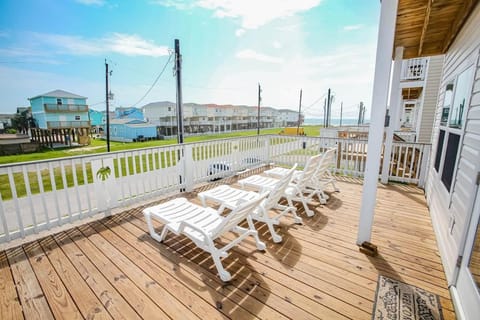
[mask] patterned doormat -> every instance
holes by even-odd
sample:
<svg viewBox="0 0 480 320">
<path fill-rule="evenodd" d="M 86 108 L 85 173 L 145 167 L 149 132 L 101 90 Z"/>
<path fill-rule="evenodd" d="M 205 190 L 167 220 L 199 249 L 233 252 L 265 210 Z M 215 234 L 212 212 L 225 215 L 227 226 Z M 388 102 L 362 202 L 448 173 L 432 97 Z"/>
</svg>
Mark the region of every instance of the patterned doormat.
<svg viewBox="0 0 480 320">
<path fill-rule="evenodd" d="M 429 292 L 417 287 L 380 275 L 378 281 L 372 319 L 379 320 L 395 319 L 410 320 L 418 319 L 439 320 L 443 319 L 439 297 L 435 294 Z"/>
</svg>

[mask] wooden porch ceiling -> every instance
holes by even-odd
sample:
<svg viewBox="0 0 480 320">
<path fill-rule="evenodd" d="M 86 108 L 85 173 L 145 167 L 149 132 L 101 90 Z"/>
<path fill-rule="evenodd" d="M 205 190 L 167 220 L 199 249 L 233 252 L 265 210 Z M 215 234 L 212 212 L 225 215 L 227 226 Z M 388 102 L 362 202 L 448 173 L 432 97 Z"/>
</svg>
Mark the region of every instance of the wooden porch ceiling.
<svg viewBox="0 0 480 320">
<path fill-rule="evenodd" d="M 452 43 L 470 14 L 480 1 L 478 0 L 399 0 L 394 45 L 394 47 L 404 46 L 404 58 L 408 59 L 417 57 L 438 55 L 446 52 Z"/>
<path fill-rule="evenodd" d="M 422 87 L 415 87 L 413 88 L 403 88 L 402 91 L 402 95 L 404 100 L 414 100 L 419 98 L 422 91 Z"/>
</svg>

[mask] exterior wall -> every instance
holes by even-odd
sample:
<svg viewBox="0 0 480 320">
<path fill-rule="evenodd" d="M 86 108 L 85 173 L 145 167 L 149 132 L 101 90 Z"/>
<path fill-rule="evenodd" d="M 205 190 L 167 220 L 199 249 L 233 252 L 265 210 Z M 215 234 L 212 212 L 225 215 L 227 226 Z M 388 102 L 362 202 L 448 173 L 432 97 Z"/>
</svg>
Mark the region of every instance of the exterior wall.
<svg viewBox="0 0 480 320">
<path fill-rule="evenodd" d="M 176 122 L 176 107 L 175 103 L 169 102 L 156 102 L 145 105 L 142 109 L 143 109 L 144 116 L 150 123 L 157 124 L 162 124 L 161 122 L 168 121 L 169 122 L 171 118 L 174 125 Z"/>
<path fill-rule="evenodd" d="M 434 133 L 432 139 L 432 153 L 426 188 L 427 201 L 429 205 L 442 259 L 444 264 L 447 280 L 451 283 L 455 280 L 454 275 L 457 256 L 463 253 L 463 243 L 474 202 L 477 174 L 480 170 L 480 78 L 479 61 L 480 39 L 480 6 L 477 6 L 445 57 L 445 61 L 436 112 Z M 466 119 L 463 126 L 465 129 L 463 137 L 460 141 L 452 184 L 450 193 L 441 181 L 440 174 L 435 171 L 434 164 L 439 134 L 440 121 L 447 83 L 456 77 L 472 65 L 474 66 L 474 79 L 471 87 L 470 100 L 466 102 Z"/>
<path fill-rule="evenodd" d="M 90 109 L 89 112 L 90 122 L 91 126 L 99 126 L 104 125 L 105 121 L 106 121 L 105 116 L 106 115 L 102 112 Z"/>
<path fill-rule="evenodd" d="M 444 55 L 430 57 L 426 84 L 423 93 L 423 105 L 421 109 L 421 113 L 419 114 L 420 126 L 418 132 L 417 142 L 422 143 L 431 143 L 432 131 L 435 117 L 435 113 L 443 66 Z"/>
<path fill-rule="evenodd" d="M 89 119 L 88 111 L 70 112 L 45 112 L 45 104 L 57 105 L 57 99 L 61 99 L 63 105 L 71 104 L 72 105 L 86 105 L 86 98 L 64 98 L 58 97 L 41 96 L 30 99 L 32 109 L 32 116 L 35 120 L 39 128 L 44 129 L 48 129 L 48 121 L 88 121 Z M 75 119 L 75 116 L 80 116 L 80 119 Z"/>
</svg>

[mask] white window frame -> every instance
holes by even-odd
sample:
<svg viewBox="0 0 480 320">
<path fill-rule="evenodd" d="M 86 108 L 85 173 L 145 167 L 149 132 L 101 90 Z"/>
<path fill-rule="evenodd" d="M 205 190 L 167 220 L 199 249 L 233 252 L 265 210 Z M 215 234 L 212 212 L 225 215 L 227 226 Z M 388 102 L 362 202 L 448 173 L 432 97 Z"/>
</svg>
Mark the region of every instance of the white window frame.
<svg viewBox="0 0 480 320">
<path fill-rule="evenodd" d="M 445 98 L 446 87 L 453 81 L 454 88 L 451 98 L 448 118 L 445 124 L 442 124 L 441 117 L 439 123 L 439 135 L 441 130 L 445 132 L 444 140 L 442 146 L 440 163 L 439 166 L 438 171 L 434 168 L 444 190 L 448 194 L 449 198 L 448 202 L 450 208 L 453 193 L 455 186 L 459 156 L 461 152 L 465 131 L 467 116 L 470 104 L 471 94 L 473 83 L 473 77 L 475 73 L 475 69 L 474 64 L 469 64 L 466 68 L 447 81 L 447 85 L 443 88 L 444 98 Z M 462 126 L 458 128 L 450 126 L 450 120 L 452 115 L 453 105 L 457 92 L 458 79 L 461 75 L 470 70 L 470 74 L 467 83 L 469 89 L 465 101 L 465 107 L 462 116 Z M 455 159 L 454 170 L 452 174 L 452 180 L 450 186 L 450 190 L 448 190 L 442 180 L 442 178 L 445 162 L 446 151 L 450 135 L 451 134 L 455 134 L 459 136 L 459 143 Z M 442 103 L 442 111 L 445 104 L 445 99 Z M 439 151 L 440 150 L 436 150 L 435 157 Z M 438 139 L 437 141 L 437 147 L 438 145 Z"/>
</svg>

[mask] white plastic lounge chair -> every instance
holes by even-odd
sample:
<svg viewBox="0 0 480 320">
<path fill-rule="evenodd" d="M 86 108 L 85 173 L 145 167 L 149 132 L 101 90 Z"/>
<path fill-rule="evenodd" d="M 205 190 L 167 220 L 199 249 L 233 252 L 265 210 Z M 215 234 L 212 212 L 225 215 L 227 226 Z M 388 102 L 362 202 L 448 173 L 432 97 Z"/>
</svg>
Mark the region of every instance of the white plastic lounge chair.
<svg viewBox="0 0 480 320">
<path fill-rule="evenodd" d="M 149 232 L 153 239 L 162 242 L 169 231 L 178 235 L 183 234 L 192 240 L 197 246 L 211 254 L 215 265 L 219 273 L 220 278 L 224 281 L 229 281 L 231 277 L 230 273 L 224 269 L 220 259 L 227 256 L 227 251 L 251 234 L 255 239 L 258 250 L 264 250 L 267 246 L 258 238 L 258 234 L 254 227 L 250 215 L 260 203 L 269 194 L 265 193 L 260 195 L 254 200 L 243 202 L 227 215 L 222 217 L 216 210 L 209 208 L 204 208 L 190 202 L 184 198 L 178 198 L 159 205 L 147 208 L 143 210 Z M 216 247 L 214 241 L 228 231 L 232 231 L 240 235 L 228 244 L 220 248 Z M 152 218 L 157 219 L 165 224 L 161 234 L 156 233 L 153 227 Z M 248 228 L 240 227 L 239 224 L 246 219 L 248 223 Z"/>
<path fill-rule="evenodd" d="M 292 181 L 285 190 L 285 196 L 287 199 L 289 206 L 293 206 L 292 201 L 301 201 L 304 207 L 307 216 L 313 216 L 314 212 L 308 208 L 307 202 L 311 201 L 311 198 L 316 194 L 313 189 L 307 188 L 307 185 L 310 181 L 315 173 L 322 155 L 322 153 L 309 158 L 304 169 L 301 173 L 298 178 L 292 180 Z M 279 180 L 274 178 L 257 175 L 253 175 L 245 179 L 239 180 L 238 182 L 242 188 L 249 187 L 258 190 L 262 192 L 266 191 L 270 191 L 274 189 L 276 184 Z"/>
<path fill-rule="evenodd" d="M 328 184 L 332 184 L 333 189 L 337 192 L 339 191 L 335 184 L 335 177 L 331 173 L 331 166 L 335 164 L 335 156 L 336 148 L 331 148 L 323 153 L 317 169 L 311 180 L 311 182 L 307 183 L 307 188 L 315 190 L 321 204 L 326 204 L 329 197 L 325 194 L 324 190 Z M 265 171 L 264 173 L 270 176 L 275 178 L 279 178 L 283 176 L 288 173 L 289 169 L 285 168 L 278 167 Z M 298 179 L 299 174 L 303 171 L 297 170 L 294 174 L 294 179 Z"/>
<path fill-rule="evenodd" d="M 335 164 L 336 156 L 335 158 L 336 148 L 330 148 L 324 153 L 322 158 L 319 163 L 317 170 L 313 176 L 309 183 L 307 183 L 307 187 L 315 191 L 320 201 L 320 203 L 325 204 L 329 197 L 324 192 L 324 191 L 328 184 L 331 184 L 335 192 L 340 192 L 339 188 L 336 187 L 335 183 L 336 179 L 331 173 L 331 167 Z"/>
<path fill-rule="evenodd" d="M 302 224 L 302 219 L 296 213 L 296 208 L 291 205 L 286 206 L 279 204 L 280 199 L 285 196 L 285 192 L 291 180 L 297 165 L 296 163 L 289 171 L 289 173 L 281 179 L 277 181 L 269 194 L 254 211 L 251 215 L 254 220 L 266 223 L 272 236 L 273 241 L 277 243 L 282 241 L 282 237 L 276 233 L 274 226 L 279 224 L 280 218 L 290 212 L 294 219 L 295 223 Z M 206 206 L 206 199 L 220 204 L 219 213 L 223 212 L 224 208 L 234 209 L 237 205 L 238 199 L 252 199 L 258 197 L 259 193 L 234 188 L 224 185 L 197 194 L 201 200 L 203 205 Z M 275 213 L 270 211 L 275 209 Z M 282 210 L 279 214 L 277 210 Z"/>
</svg>

